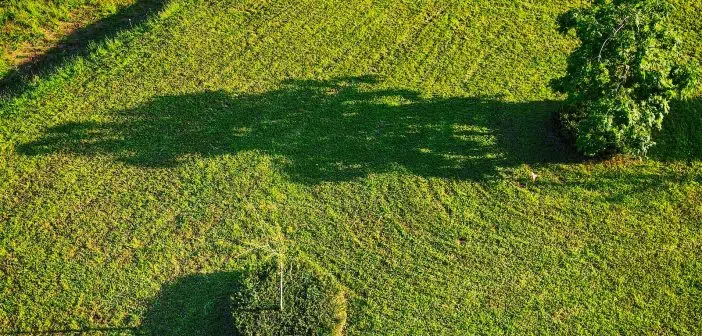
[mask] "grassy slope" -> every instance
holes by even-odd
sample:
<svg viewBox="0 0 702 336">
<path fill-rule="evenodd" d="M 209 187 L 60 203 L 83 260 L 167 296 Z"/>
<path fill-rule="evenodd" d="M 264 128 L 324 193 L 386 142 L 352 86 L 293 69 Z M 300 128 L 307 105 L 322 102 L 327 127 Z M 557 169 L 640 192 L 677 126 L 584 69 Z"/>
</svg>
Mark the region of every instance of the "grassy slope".
<svg viewBox="0 0 702 336">
<path fill-rule="evenodd" d="M 700 230 L 702 204 L 699 100 L 682 104 L 669 120 L 653 159 L 642 161 L 620 159 L 601 163 L 572 163 L 573 157 L 548 130 L 548 116 L 560 106 L 546 84 L 561 73 L 572 42 L 555 34 L 554 17 L 577 1 L 363 1 L 307 0 L 287 2 L 253 0 L 173 1 L 151 22 L 122 33 L 19 94 L 0 103 L 0 331 L 140 327 L 146 332 L 171 325 L 171 334 L 206 334 L 210 302 L 227 293 L 227 281 L 258 246 L 278 245 L 282 234 L 288 247 L 304 251 L 350 289 L 349 334 L 562 333 L 702 333 Z M 700 55 L 700 26 L 693 18 L 702 8 L 693 2 L 677 1 L 690 55 Z M 540 175 L 536 183 L 528 181 L 532 169 Z"/>
</svg>

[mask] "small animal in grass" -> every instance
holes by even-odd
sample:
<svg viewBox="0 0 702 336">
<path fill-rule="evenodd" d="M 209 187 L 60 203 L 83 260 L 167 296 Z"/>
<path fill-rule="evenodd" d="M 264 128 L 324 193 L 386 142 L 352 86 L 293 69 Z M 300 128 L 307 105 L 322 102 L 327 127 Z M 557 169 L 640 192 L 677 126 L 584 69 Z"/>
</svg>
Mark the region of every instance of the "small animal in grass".
<svg viewBox="0 0 702 336">
<path fill-rule="evenodd" d="M 530 174 L 529 174 L 532 181 L 532 182 L 536 182 L 536 181 L 538 177 L 538 176 L 535 172 L 531 171 Z"/>
<path fill-rule="evenodd" d="M 526 165 L 526 170 L 527 168 L 529 178 L 531 179 L 532 183 L 536 182 L 538 176 L 532 169 L 529 165 Z"/>
</svg>

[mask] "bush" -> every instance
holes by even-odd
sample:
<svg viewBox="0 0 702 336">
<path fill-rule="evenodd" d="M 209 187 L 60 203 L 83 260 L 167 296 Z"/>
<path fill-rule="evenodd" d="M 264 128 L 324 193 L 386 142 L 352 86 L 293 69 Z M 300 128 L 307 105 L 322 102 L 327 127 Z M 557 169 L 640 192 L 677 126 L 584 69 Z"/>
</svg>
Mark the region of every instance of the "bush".
<svg viewBox="0 0 702 336">
<path fill-rule="evenodd" d="M 679 51 L 680 39 L 666 26 L 673 6 L 664 0 L 595 0 L 592 7 L 574 9 L 561 15 L 558 20 L 560 33 L 565 34 L 574 31 L 581 43 L 569 57 L 566 76 L 553 81 L 553 89 L 567 95 L 567 108 L 561 113 L 560 118 L 565 132 L 574 139 L 578 149 L 588 156 L 619 153 L 644 155 L 654 143 L 651 136 L 654 129 L 660 129 L 664 115 L 668 113 L 671 100 L 683 97 L 692 91 L 696 77 L 692 71 L 680 64 L 682 57 Z"/>
<path fill-rule="evenodd" d="M 335 280 L 304 257 L 287 257 L 283 263 L 283 310 L 280 309 L 280 271 L 278 261 L 274 260 L 252 267 L 244 272 L 241 282 L 232 298 L 232 321 L 237 335 L 341 335 L 346 322 L 346 302 L 343 290 Z"/>
</svg>

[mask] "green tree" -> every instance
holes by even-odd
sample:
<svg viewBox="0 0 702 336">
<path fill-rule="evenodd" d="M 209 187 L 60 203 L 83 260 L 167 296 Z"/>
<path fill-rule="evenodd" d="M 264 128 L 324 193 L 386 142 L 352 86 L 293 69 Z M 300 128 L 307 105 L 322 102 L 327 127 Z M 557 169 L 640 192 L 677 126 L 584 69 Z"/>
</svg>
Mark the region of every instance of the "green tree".
<svg viewBox="0 0 702 336">
<path fill-rule="evenodd" d="M 669 112 L 669 104 L 672 99 L 682 98 L 692 92 L 697 77 L 693 71 L 681 64 L 682 55 L 679 51 L 680 39 L 668 26 L 672 5 L 664 0 L 595 0 L 591 7 L 573 9 L 558 17 L 559 31 L 563 34 L 574 32 L 581 43 L 568 58 L 567 75 L 552 82 L 554 90 L 567 95 L 567 108 L 559 115 L 566 133 L 574 138 L 577 148 L 585 154 L 591 156 L 618 153 L 644 155 L 653 144 L 652 131 L 661 128 L 663 117 Z"/>
</svg>

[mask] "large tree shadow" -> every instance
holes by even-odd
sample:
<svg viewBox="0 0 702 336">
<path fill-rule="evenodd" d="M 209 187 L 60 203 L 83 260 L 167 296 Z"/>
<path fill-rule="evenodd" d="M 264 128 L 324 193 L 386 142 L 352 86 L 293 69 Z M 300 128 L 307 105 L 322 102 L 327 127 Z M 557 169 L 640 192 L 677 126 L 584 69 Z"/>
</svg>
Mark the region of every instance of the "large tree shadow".
<svg viewBox="0 0 702 336">
<path fill-rule="evenodd" d="M 87 155 L 107 154 L 129 164 L 150 167 L 173 167 L 193 154 L 208 157 L 251 150 L 260 151 L 278 159 L 283 170 L 292 179 L 308 183 L 349 180 L 373 173 L 402 169 L 421 176 L 481 180 L 496 176 L 499 168 L 517 165 L 569 161 L 577 159 L 577 155 L 559 140 L 550 122 L 551 116 L 560 107 L 558 102 L 514 103 L 485 98 L 423 98 L 416 92 L 406 90 L 376 89 L 376 78 L 367 76 L 323 81 L 305 80 L 287 81 L 279 89 L 263 93 L 234 96 L 218 91 L 176 96 L 157 97 L 148 103 L 133 109 L 116 112 L 108 122 L 71 122 L 50 128 L 41 139 L 18 146 L 18 152 L 30 155 L 59 152 Z"/>
<path fill-rule="evenodd" d="M 89 46 L 113 37 L 123 30 L 132 29 L 141 25 L 164 7 L 168 0 L 137 0 L 132 4 L 122 8 L 117 12 L 96 22 L 76 30 L 60 40 L 58 44 L 40 55 L 12 70 L 0 79 L 0 95 L 20 94 L 30 84 L 33 77 L 40 76 L 50 73 L 55 69 L 59 68 L 72 58 L 79 56 L 87 56 L 91 51 Z"/>
</svg>

